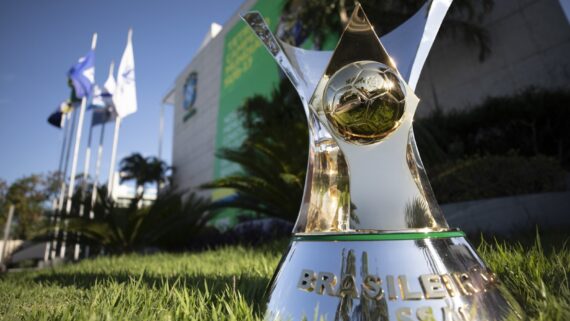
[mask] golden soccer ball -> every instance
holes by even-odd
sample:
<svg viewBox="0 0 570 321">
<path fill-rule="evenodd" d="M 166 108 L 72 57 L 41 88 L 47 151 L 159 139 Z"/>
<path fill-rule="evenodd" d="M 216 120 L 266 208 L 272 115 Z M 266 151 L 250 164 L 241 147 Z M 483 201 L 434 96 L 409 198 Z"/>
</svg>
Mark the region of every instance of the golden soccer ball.
<svg viewBox="0 0 570 321">
<path fill-rule="evenodd" d="M 349 142 L 361 144 L 372 144 L 380 141 L 398 128 L 405 110 L 405 104 L 406 88 L 398 73 L 386 65 L 375 61 L 362 61 L 349 64 L 340 69 L 331 77 L 326 86 L 323 99 L 325 114 L 333 130 Z"/>
</svg>

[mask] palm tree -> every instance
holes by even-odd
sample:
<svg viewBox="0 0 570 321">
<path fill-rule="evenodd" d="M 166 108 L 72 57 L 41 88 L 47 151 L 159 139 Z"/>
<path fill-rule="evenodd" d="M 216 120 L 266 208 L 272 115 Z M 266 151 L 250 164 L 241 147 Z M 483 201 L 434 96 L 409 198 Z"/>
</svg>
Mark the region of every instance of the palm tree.
<svg viewBox="0 0 570 321">
<path fill-rule="evenodd" d="M 213 208 L 221 208 L 228 207 L 254 211 L 259 214 L 263 214 L 292 221 L 296 218 L 302 196 L 305 172 L 305 168 L 299 169 L 296 163 L 289 163 L 288 158 L 279 156 L 292 152 L 275 145 L 259 143 L 238 150 L 226 149 L 219 151 L 219 157 L 240 164 L 245 173 L 232 175 L 218 179 L 201 187 L 206 188 L 228 188 L 236 191 L 236 196 L 228 200 L 212 204 Z"/>
<path fill-rule="evenodd" d="M 206 225 L 214 213 L 209 206 L 209 201 L 192 194 L 182 199 L 182 194 L 176 193 L 170 193 L 158 198 L 149 208 L 139 208 L 132 206 L 125 208 L 118 207 L 110 198 L 99 198 L 94 208 L 95 218 L 91 220 L 87 217 L 70 217 L 68 230 L 72 236 L 82 234 L 81 242 L 85 242 L 93 246 L 105 248 L 109 253 L 123 253 L 135 251 L 147 246 L 160 246 L 165 245 L 184 246 L 192 238 L 199 235 L 207 229 Z M 98 195 L 104 195 L 106 187 L 102 187 Z"/>
<path fill-rule="evenodd" d="M 295 91 L 287 80 L 283 80 L 272 93 L 270 98 L 260 95 L 247 99 L 245 103 L 240 110 L 240 115 L 247 133 L 247 137 L 240 147 L 235 149 L 221 149 L 217 156 L 240 165 L 243 172 L 218 179 L 201 187 L 210 189 L 221 188 L 229 188 L 236 191 L 236 197 L 213 204 L 214 207 L 229 207 L 249 210 L 275 217 L 279 217 L 292 221 L 296 218 L 302 197 L 308 153 L 308 131 L 303 110 Z"/>
<path fill-rule="evenodd" d="M 121 160 L 120 167 L 121 183 L 130 180 L 134 180 L 135 182 L 137 194 L 136 199 L 139 200 L 144 196 L 145 185 L 153 182 L 157 184 L 157 189 L 159 188 L 161 183 L 165 181 L 166 174 L 169 168 L 169 166 L 163 161 L 156 157 L 144 157 L 139 153 L 134 153 Z"/>
<path fill-rule="evenodd" d="M 120 163 L 120 179 L 121 183 L 126 181 L 135 180 L 136 191 L 140 194 L 141 198 L 144 193 L 144 186 L 147 182 L 146 174 L 147 168 L 147 163 L 145 158 L 139 153 L 134 153 L 122 159 Z"/>
<path fill-rule="evenodd" d="M 161 160 L 157 157 L 146 157 L 147 165 L 147 179 L 156 183 L 157 192 L 160 192 L 162 185 L 166 180 L 166 174 L 170 168 L 165 162 Z"/>
</svg>

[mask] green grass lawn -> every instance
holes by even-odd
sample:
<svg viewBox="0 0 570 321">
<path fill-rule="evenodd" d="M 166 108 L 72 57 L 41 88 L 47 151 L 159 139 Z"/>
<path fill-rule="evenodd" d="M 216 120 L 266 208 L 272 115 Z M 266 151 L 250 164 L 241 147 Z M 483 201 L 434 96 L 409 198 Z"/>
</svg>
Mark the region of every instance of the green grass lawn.
<svg viewBox="0 0 570 321">
<path fill-rule="evenodd" d="M 281 256 L 285 242 L 270 246 L 251 248 L 236 246 L 196 253 L 180 254 L 130 255 L 100 258 L 44 270 L 10 273 L 0 276 L 0 317 L 4 320 L 238 320 L 261 320 L 264 290 Z M 533 320 L 570 320 L 570 250 L 559 239 L 541 247 L 540 241 L 527 245 L 490 244 L 484 242 L 479 245 L 479 251 L 490 266 L 506 284 Z"/>
</svg>

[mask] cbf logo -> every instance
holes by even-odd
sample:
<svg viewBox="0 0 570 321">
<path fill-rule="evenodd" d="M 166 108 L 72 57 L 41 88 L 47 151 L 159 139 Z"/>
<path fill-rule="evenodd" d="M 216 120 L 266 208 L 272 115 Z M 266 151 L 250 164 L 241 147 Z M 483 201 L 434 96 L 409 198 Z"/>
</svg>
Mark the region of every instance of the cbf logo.
<svg viewBox="0 0 570 321">
<path fill-rule="evenodd" d="M 184 116 L 184 121 L 186 121 L 193 116 L 196 112 L 194 106 L 196 99 L 197 77 L 197 72 L 192 72 L 188 77 L 185 83 L 184 88 L 184 96 L 183 107 L 186 112 Z"/>
</svg>

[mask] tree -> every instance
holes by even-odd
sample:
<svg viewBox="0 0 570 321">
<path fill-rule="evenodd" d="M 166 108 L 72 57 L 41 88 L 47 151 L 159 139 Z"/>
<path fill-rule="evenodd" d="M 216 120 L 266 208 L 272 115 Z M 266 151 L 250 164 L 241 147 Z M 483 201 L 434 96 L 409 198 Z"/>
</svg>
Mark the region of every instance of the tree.
<svg viewBox="0 0 570 321">
<path fill-rule="evenodd" d="M 7 195 L 8 186 L 7 182 L 1 179 L 0 180 L 0 228 L 4 228 L 3 227 L 7 218 L 7 212 L 8 208 L 6 202 L 6 193 Z"/>
<path fill-rule="evenodd" d="M 303 39 L 311 36 L 317 48 L 321 48 L 326 38 L 331 35 L 339 36 L 348 22 L 349 14 L 354 9 L 355 1 L 337 0 L 306 0 L 302 1 L 294 0 L 287 0 L 284 5 L 284 14 L 282 19 L 289 20 L 296 20 L 300 22 L 302 37 L 288 37 L 289 39 L 298 38 Z M 494 0 L 475 1 L 471 0 L 455 0 L 452 5 L 441 29 L 442 36 L 461 36 L 466 43 L 479 47 L 479 58 L 483 59 L 490 53 L 489 38 L 487 31 L 479 25 L 482 17 L 493 9 Z M 368 17 L 379 35 L 384 35 L 412 16 L 427 0 L 390 0 L 384 1 L 362 0 L 361 3 Z"/>
<path fill-rule="evenodd" d="M 147 157 L 147 178 L 152 181 L 156 182 L 157 191 L 160 191 L 161 186 L 166 180 L 166 174 L 170 168 L 165 162 L 161 160 L 157 157 Z"/>
<path fill-rule="evenodd" d="M 110 199 L 100 197 L 94 207 L 95 219 L 84 217 L 70 217 L 68 230 L 71 236 L 81 234 L 80 242 L 85 242 L 96 247 L 102 247 L 110 253 L 126 253 L 138 250 L 148 246 L 168 246 L 181 247 L 185 245 L 194 237 L 205 231 L 207 223 L 213 214 L 209 209 L 209 201 L 192 194 L 183 200 L 180 193 L 167 193 L 157 199 L 150 207 L 140 208 L 133 206 L 126 208 L 119 207 Z M 103 196 L 106 191 L 104 187 L 98 192 Z"/>
<path fill-rule="evenodd" d="M 141 199 L 144 194 L 144 186 L 148 181 L 146 175 L 146 169 L 147 165 L 146 160 L 140 153 L 134 153 L 122 159 L 120 163 L 120 179 L 121 183 L 128 181 L 135 180 L 136 191 L 141 194 Z M 138 190 L 142 189 L 142 191 Z"/>
<path fill-rule="evenodd" d="M 4 212 L 7 213 L 7 205 L 15 205 L 16 225 L 14 237 L 26 239 L 30 239 L 33 236 L 35 227 L 41 222 L 47 207 L 46 202 L 55 195 L 57 188 L 58 173 L 53 172 L 46 174 L 34 174 L 20 178 L 13 182 L 6 190 L 4 200 Z"/>
<path fill-rule="evenodd" d="M 279 83 L 279 87 L 274 90 L 269 98 L 259 95 L 249 98 L 239 110 L 243 126 L 247 133 L 247 137 L 240 147 L 236 149 L 223 149 L 218 152 L 218 157 L 240 164 L 244 172 L 215 180 L 202 186 L 206 188 L 230 188 L 236 190 L 236 197 L 213 205 L 219 207 L 230 207 L 251 210 L 271 216 L 283 218 L 292 221 L 296 218 L 302 196 L 308 155 L 308 131 L 304 113 L 296 93 L 290 82 L 285 79 Z"/>
<path fill-rule="evenodd" d="M 120 167 L 121 183 L 125 181 L 134 180 L 136 186 L 137 194 L 136 198 L 140 200 L 144 195 L 144 189 L 146 184 L 151 183 L 156 183 L 158 188 L 161 183 L 165 181 L 166 173 L 169 168 L 165 162 L 155 157 L 144 157 L 139 153 L 134 153 L 121 160 Z"/>
</svg>

